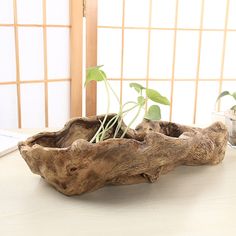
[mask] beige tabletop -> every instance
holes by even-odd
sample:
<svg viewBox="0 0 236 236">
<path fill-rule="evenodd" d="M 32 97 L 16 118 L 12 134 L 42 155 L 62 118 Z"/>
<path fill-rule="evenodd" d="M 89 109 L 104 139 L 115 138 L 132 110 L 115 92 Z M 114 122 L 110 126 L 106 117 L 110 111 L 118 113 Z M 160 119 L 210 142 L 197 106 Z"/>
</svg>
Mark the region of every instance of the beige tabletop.
<svg viewBox="0 0 236 236">
<path fill-rule="evenodd" d="M 161 177 L 159 181 L 153 184 L 142 184 L 130 186 L 106 187 L 95 192 L 73 197 L 67 197 L 59 193 L 46 183 L 39 176 L 32 174 L 26 164 L 17 151 L 13 153 L 0 158 L 0 236 L 14 236 L 61 235 L 65 236 L 102 235 L 114 236 L 118 235 L 177 236 L 192 236 L 196 235 L 204 236 L 219 235 L 236 236 L 236 150 L 228 148 L 225 159 L 222 163 L 216 166 L 180 167 L 165 176 Z"/>
</svg>

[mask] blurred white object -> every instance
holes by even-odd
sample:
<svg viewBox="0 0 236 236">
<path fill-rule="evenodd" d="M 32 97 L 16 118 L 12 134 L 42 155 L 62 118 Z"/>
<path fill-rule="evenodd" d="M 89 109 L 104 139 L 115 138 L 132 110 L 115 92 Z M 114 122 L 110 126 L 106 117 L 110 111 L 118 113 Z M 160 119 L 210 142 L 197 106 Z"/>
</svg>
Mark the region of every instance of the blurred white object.
<svg viewBox="0 0 236 236">
<path fill-rule="evenodd" d="M 232 110 L 227 110 L 225 113 L 225 120 L 227 128 L 229 133 L 228 140 L 231 147 L 236 148 L 236 112 Z"/>
<path fill-rule="evenodd" d="M 25 140 L 28 136 L 24 134 L 20 134 L 15 132 L 12 132 L 4 130 L 0 130 L 0 157 L 5 155 L 11 152 L 16 150 L 18 142 Z"/>
<path fill-rule="evenodd" d="M 228 142 L 231 147 L 236 148 L 236 121 L 235 114 L 230 110 L 228 110 L 224 112 L 212 112 L 212 122 L 215 122 L 220 121 L 225 124 L 228 130 L 229 134 L 228 138 Z"/>
<path fill-rule="evenodd" d="M 212 122 L 216 122 L 219 121 L 223 123 L 224 125 L 225 123 L 225 116 L 224 112 L 218 112 L 214 111 L 213 113 L 212 111 Z"/>
</svg>

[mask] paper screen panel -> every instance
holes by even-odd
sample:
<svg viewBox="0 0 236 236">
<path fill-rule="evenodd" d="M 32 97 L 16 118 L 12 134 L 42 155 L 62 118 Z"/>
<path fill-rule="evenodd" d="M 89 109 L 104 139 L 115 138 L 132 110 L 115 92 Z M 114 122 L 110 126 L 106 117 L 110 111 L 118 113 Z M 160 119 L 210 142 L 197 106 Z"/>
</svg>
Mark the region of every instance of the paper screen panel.
<svg viewBox="0 0 236 236">
<path fill-rule="evenodd" d="M 220 78 L 221 68 L 222 59 L 223 39 L 224 35 L 223 32 L 203 32 L 202 37 L 201 57 L 200 68 L 200 78 L 203 79 L 218 79 Z"/>
<path fill-rule="evenodd" d="M 147 73 L 147 58 L 148 36 L 148 32 L 145 30 L 125 30 L 124 35 L 124 78 L 145 78 Z"/>
<path fill-rule="evenodd" d="M 0 128 L 3 129 L 12 128 L 16 128 L 18 127 L 17 118 L 17 102 L 16 89 L 16 85 L 4 85 L 0 86 L 0 106 L 1 110 L 0 119 Z"/>
<path fill-rule="evenodd" d="M 101 26 L 121 26 L 122 24 L 122 14 L 123 0 L 99 0 L 98 9 L 98 25 Z"/>
<path fill-rule="evenodd" d="M 36 0 L 32 1 L 26 0 L 0 0 L 0 87 L 2 92 L 4 88 L 11 88 L 7 94 L 12 95 L 14 86 L 14 97 L 11 97 L 12 106 L 7 110 L 5 104 L 0 104 L 0 110 L 6 110 L 6 114 L 15 114 L 14 120 L 18 123 L 18 128 L 39 128 L 48 126 L 48 112 L 49 85 L 52 79 L 55 86 L 63 81 L 66 85 L 67 90 L 66 95 L 70 94 L 70 9 L 70 0 Z M 70 99 L 65 99 L 67 109 L 65 113 L 67 117 L 70 106 Z M 7 122 L 2 122 L 6 127 L 11 126 L 12 118 Z M 9 98 L 3 91 L 0 95 L 4 102 L 4 97 Z M 78 13 L 82 10 L 82 6 L 78 5 Z M 31 120 L 31 113 L 35 116 Z M 53 118 L 50 123 L 53 127 Z M 53 100 L 51 94 L 50 96 L 51 101 Z M 58 97 L 54 97 L 55 102 Z M 55 118 L 56 126 L 58 122 Z M 52 95 L 57 93 L 50 92 Z M 16 101 L 13 104 L 12 100 Z"/>
<path fill-rule="evenodd" d="M 17 9 L 18 23 L 21 24 L 42 24 L 43 22 L 43 14 L 42 7 L 43 5 L 42 0 L 17 0 Z"/>
<path fill-rule="evenodd" d="M 175 65 L 175 77 L 178 78 L 184 79 L 195 78 L 196 76 L 197 63 L 198 55 L 198 44 L 199 36 L 198 32 L 180 31 L 177 34 L 176 56 Z"/>
<path fill-rule="evenodd" d="M 229 96 L 225 96 L 225 97 L 221 99 L 221 111 L 224 111 L 229 109 L 233 106 L 236 105 L 235 99 L 232 98 L 234 97 Z M 236 91 L 236 82 L 234 81 L 230 82 L 232 81 L 224 81 L 222 88 L 222 91 L 230 91 L 228 92 L 232 93 Z"/>
<path fill-rule="evenodd" d="M 229 16 L 228 17 L 228 29 L 236 29 L 236 0 L 230 0 Z"/>
<path fill-rule="evenodd" d="M 166 31 L 162 30 L 164 31 L 152 31 L 151 34 L 151 41 L 150 62 L 150 66 L 149 68 L 150 78 L 160 78 L 164 79 L 171 78 L 172 74 L 173 52 L 173 45 L 174 31 Z"/>
<path fill-rule="evenodd" d="M 199 84 L 198 101 L 196 122 L 197 124 L 206 125 L 211 123 L 212 121 L 212 113 L 215 109 L 216 108 L 215 104 L 218 93 L 219 83 L 217 82 L 200 81 Z"/>
<path fill-rule="evenodd" d="M 194 82 L 182 82 L 179 81 L 175 83 L 174 91 L 173 108 L 173 121 L 176 122 L 184 124 L 192 124 L 193 111 L 194 101 L 194 90 L 195 86 Z"/>
<path fill-rule="evenodd" d="M 101 82 L 97 84 L 97 113 L 100 114 L 105 114 L 107 111 L 107 96 L 105 87 L 104 83 Z M 113 113 L 117 113 L 117 112 L 119 109 L 119 104 L 117 101 L 117 100 L 113 94 L 111 92 L 110 97 L 110 112 Z M 109 81 L 110 84 L 117 95 L 119 98 L 120 92 L 120 82 L 118 81 Z"/>
<path fill-rule="evenodd" d="M 98 29 L 98 57 L 97 62 L 98 60 L 98 65 L 104 65 L 103 70 L 106 71 L 108 78 L 120 78 L 121 74 L 121 41 L 122 33 L 120 29 Z"/>
<path fill-rule="evenodd" d="M 121 30 L 121 34 L 112 47 L 116 53 L 117 61 L 123 63 L 123 67 L 121 67 L 121 79 L 117 75 L 113 76 L 123 85 L 121 91 L 124 103 L 131 95 L 126 87 L 131 80 L 146 84 L 158 84 L 166 83 L 164 87 L 168 88 L 169 97 L 173 100 L 170 109 L 171 113 L 166 111 L 164 118 L 169 116 L 170 120 L 190 124 L 196 121 L 200 123 L 210 122 L 210 114 L 212 110 L 212 102 L 223 89 L 225 84 L 230 78 L 235 87 L 236 80 L 235 49 L 235 39 L 234 34 L 236 29 L 234 20 L 236 0 L 220 0 L 195 0 L 191 1 L 185 0 L 149 0 L 145 1 L 125 0 L 123 2 L 124 15 L 120 15 L 121 4 L 117 11 L 117 20 L 114 13 L 111 17 L 111 23 L 109 23 L 109 16 L 105 14 L 104 19 L 101 13 L 98 16 L 98 22 L 103 22 L 104 26 L 100 23 L 99 30 L 103 28 L 111 30 L 117 29 Z M 202 99 L 198 96 L 204 96 L 207 87 L 211 93 L 211 98 L 206 103 L 206 108 L 202 108 Z M 108 12 L 109 5 L 104 6 L 106 1 L 98 1 L 99 8 L 104 8 Z M 102 42 L 108 36 L 109 32 L 105 35 L 99 34 L 99 41 Z M 98 47 L 98 52 L 106 51 L 105 42 L 102 49 L 99 42 Z M 104 62 L 109 61 L 109 53 L 102 58 Z M 208 111 L 206 117 L 202 118 L 202 113 Z M 113 4 L 109 9 L 115 9 Z M 118 53 L 121 45 L 121 54 Z M 122 18 L 124 23 L 124 28 L 122 25 Z M 107 73 L 111 74 L 109 68 Z M 107 48 L 111 49 L 108 43 Z M 108 63 L 110 68 L 113 67 Z"/>
<path fill-rule="evenodd" d="M 65 78 L 69 78 L 70 73 L 69 71 L 70 67 L 69 52 L 70 48 L 70 44 L 69 29 L 65 28 L 57 28 L 49 27 L 51 28 L 47 28 L 47 50 L 48 56 L 47 54 L 48 60 L 48 78 L 51 79 Z"/>
<path fill-rule="evenodd" d="M 203 26 L 204 28 L 213 29 L 223 29 L 225 24 L 226 7 L 227 1 L 228 0 L 205 0 L 204 13 L 204 19 Z"/>
<path fill-rule="evenodd" d="M 236 32 L 228 32 L 227 35 L 227 41 L 225 58 L 224 71 L 224 77 L 230 79 L 236 79 Z"/>
<path fill-rule="evenodd" d="M 70 100 L 70 83 L 68 82 L 53 82 L 48 84 L 48 96 L 49 116 L 49 127 L 53 127 L 60 128 L 64 126 L 65 122 L 67 122 L 70 116 L 70 110 L 69 106 Z"/>
<path fill-rule="evenodd" d="M 13 28 L 4 27 L 0 27 L 0 82 L 5 82 L 16 81 L 16 67 L 15 62 L 16 64 L 15 53 L 14 32 Z"/>
<path fill-rule="evenodd" d="M 13 1 L 9 0 L 0 0 L 0 24 L 12 24 L 14 20 L 13 9 Z"/>
<path fill-rule="evenodd" d="M 29 80 L 43 80 L 44 78 L 44 56 L 43 51 L 44 53 L 43 46 L 43 32 L 42 28 L 36 27 L 19 27 L 19 46 L 20 68 L 20 78 L 22 81 Z"/>
<path fill-rule="evenodd" d="M 148 26 L 149 18 L 149 5 L 150 1 L 146 0 L 126 0 L 125 3 L 125 26 L 129 26 L 133 27 L 135 26 L 142 27 L 146 27 Z"/>
<path fill-rule="evenodd" d="M 190 0 L 179 0 L 178 15 L 178 27 L 181 28 L 199 28 L 200 26 L 201 5 L 202 0 L 194 0 L 188 1 Z"/>
<path fill-rule="evenodd" d="M 46 22 L 47 20 L 47 24 L 65 25 L 69 25 L 70 23 L 70 19 L 69 15 L 70 9 L 69 11 L 70 5 L 70 0 L 46 0 L 47 17 Z"/>
<path fill-rule="evenodd" d="M 44 99 L 44 84 L 42 83 L 37 83 L 33 84 L 21 84 L 21 101 L 22 121 L 22 128 L 42 128 L 45 126 L 44 115 L 45 108 Z"/>
<path fill-rule="evenodd" d="M 152 0 L 152 27 L 169 28 L 173 28 L 175 24 L 175 16 L 176 4 L 176 0 L 164 0 L 166 1 L 160 0 Z"/>
</svg>

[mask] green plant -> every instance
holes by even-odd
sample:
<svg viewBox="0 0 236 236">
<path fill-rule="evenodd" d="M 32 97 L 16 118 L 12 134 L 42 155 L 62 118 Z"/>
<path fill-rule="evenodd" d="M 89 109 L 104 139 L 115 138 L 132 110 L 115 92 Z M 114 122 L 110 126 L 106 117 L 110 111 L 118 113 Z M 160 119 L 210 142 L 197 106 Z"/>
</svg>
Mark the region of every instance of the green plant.
<svg viewBox="0 0 236 236">
<path fill-rule="evenodd" d="M 113 138 L 116 138 L 121 127 L 123 118 L 131 111 L 136 109 L 137 111 L 136 113 L 120 137 L 123 138 L 133 123 L 134 123 L 141 113 L 142 109 L 145 109 L 147 105 L 147 101 L 150 100 L 157 104 L 150 106 L 145 114 L 144 118 L 150 120 L 161 120 L 161 110 L 158 104 L 169 105 L 170 103 L 168 99 L 160 94 L 159 92 L 155 90 L 150 88 L 146 88 L 141 85 L 137 83 L 130 83 L 130 87 L 134 89 L 137 93 L 136 101 L 129 101 L 124 104 L 121 104 L 119 98 L 113 89 L 109 82 L 105 73 L 101 68 L 103 66 L 95 66 L 97 67 L 88 68 L 86 76 L 85 86 L 91 81 L 104 82 L 106 90 L 107 100 L 107 106 L 106 113 L 102 121 L 100 121 L 101 124 L 99 128 L 90 142 L 95 142 L 103 141 L 108 131 L 114 127 L 116 123 L 117 125 L 114 134 Z M 117 101 L 119 104 L 119 110 L 117 114 L 113 117 L 106 123 L 110 109 L 110 100 L 111 92 L 115 96 Z M 128 108 L 129 105 L 133 105 Z"/>
<path fill-rule="evenodd" d="M 228 91 L 224 91 L 221 93 L 220 94 L 217 98 L 216 102 L 217 102 L 223 97 L 227 96 L 231 96 L 235 101 L 236 103 L 236 92 L 231 93 Z M 229 109 L 231 110 L 235 112 L 236 112 L 236 104 L 234 105 Z"/>
</svg>

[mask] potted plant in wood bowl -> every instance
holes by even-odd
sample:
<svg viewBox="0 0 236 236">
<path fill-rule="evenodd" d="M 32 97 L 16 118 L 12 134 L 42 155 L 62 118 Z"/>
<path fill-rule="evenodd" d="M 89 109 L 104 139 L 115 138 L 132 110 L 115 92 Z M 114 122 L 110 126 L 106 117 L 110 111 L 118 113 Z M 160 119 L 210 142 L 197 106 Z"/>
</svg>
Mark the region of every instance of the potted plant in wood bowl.
<svg viewBox="0 0 236 236">
<path fill-rule="evenodd" d="M 235 103 L 231 108 L 226 111 L 225 110 L 224 116 L 225 114 L 225 123 L 227 127 L 229 135 L 228 138 L 229 143 L 232 147 L 236 148 L 236 92 L 231 93 L 228 91 L 224 91 L 218 96 L 217 101 L 217 102 L 222 98 L 226 96 L 229 96 L 233 98 Z"/>
<path fill-rule="evenodd" d="M 165 121 L 160 121 L 161 115 L 161 110 L 159 104 L 169 105 L 169 100 L 154 89 L 146 88 L 137 83 L 131 83 L 129 86 L 137 91 L 137 98 L 124 104 L 119 106 L 119 111 L 115 114 L 109 114 L 109 104 L 111 93 L 119 100 L 109 83 L 103 70 L 99 66 L 88 69 L 86 83 L 92 80 L 103 82 L 106 88 L 107 94 L 107 114 L 84 118 L 75 118 L 71 120 L 65 125 L 63 129 L 57 132 L 46 132 L 40 133 L 31 137 L 24 142 L 19 143 L 19 149 L 22 156 L 30 168 L 32 172 L 41 176 L 59 191 L 69 196 L 83 193 L 93 191 L 107 185 L 118 185 L 144 183 L 151 183 L 156 181 L 160 176 L 165 174 L 172 170 L 179 165 L 197 165 L 216 164 L 222 161 L 224 157 L 227 141 L 227 129 L 221 122 L 217 122 L 208 127 L 203 129 L 187 126 Z M 135 129 L 130 128 L 145 107 L 149 99 L 156 103 L 148 108 L 143 120 Z M 127 126 L 122 119 L 131 111 L 136 109 L 136 113 Z"/>
</svg>

